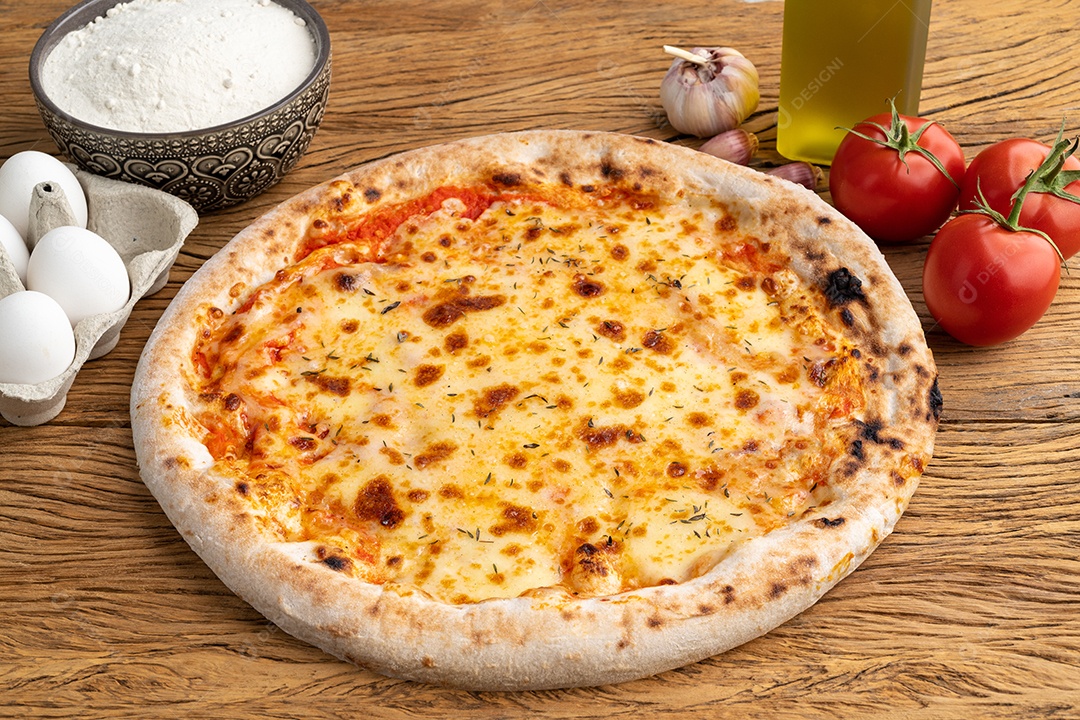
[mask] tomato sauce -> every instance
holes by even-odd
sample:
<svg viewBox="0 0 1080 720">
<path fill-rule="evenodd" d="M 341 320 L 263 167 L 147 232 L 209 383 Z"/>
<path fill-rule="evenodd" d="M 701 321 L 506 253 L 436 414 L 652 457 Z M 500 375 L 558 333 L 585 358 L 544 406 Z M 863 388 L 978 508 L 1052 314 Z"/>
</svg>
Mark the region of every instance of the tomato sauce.
<svg viewBox="0 0 1080 720">
<path fill-rule="evenodd" d="M 498 199 L 516 199 L 523 196 L 516 194 L 499 192 L 486 186 L 466 188 L 450 186 L 443 186 L 426 196 L 366 214 L 354 225 L 342 234 L 311 238 L 298 251 L 296 261 L 301 260 L 320 248 L 343 242 L 360 242 L 368 244 L 375 250 L 403 224 L 411 218 L 429 216 L 440 209 L 446 200 L 455 199 L 464 204 L 465 208 L 457 217 L 474 221 Z"/>
</svg>

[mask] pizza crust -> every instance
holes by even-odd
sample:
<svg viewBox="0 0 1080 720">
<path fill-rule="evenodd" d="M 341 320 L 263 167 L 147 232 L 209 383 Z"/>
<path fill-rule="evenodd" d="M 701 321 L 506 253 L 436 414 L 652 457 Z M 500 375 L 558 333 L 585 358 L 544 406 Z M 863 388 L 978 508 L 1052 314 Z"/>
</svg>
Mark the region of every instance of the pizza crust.
<svg viewBox="0 0 1080 720">
<path fill-rule="evenodd" d="M 287 632 L 355 664 L 390 676 L 473 689 L 517 690 L 607 684 L 646 676 L 710 657 L 759 636 L 807 608 L 856 567 L 889 534 L 914 492 L 922 466 L 931 457 L 940 404 L 935 367 L 916 314 L 878 249 L 861 231 L 812 193 L 787 182 L 680 147 L 620 134 L 539 131 L 485 137 L 421 149 L 369 164 L 285 202 L 241 232 L 184 285 L 156 327 L 137 369 L 131 400 L 133 435 L 142 477 L 182 536 L 227 586 Z M 183 381 L 197 331 L 192 312 L 209 304 L 231 313 L 278 269 L 295 261 L 299 243 L 316 219 L 332 222 L 428 193 L 441 186 L 483 179 L 506 185 L 548 182 L 577 187 L 594 183 L 642 187 L 668 194 L 729 196 L 729 211 L 789 249 L 797 274 L 827 291 L 837 323 L 862 347 L 871 348 L 878 368 L 862 425 L 854 429 L 852 451 L 833 467 L 837 501 L 800 521 L 743 544 L 703 576 L 682 584 L 651 587 L 608 597 L 577 599 L 553 591 L 463 605 L 436 602 L 413 588 L 359 582 L 297 555 L 302 549 L 264 539 L 249 508 L 238 501 L 230 481 L 213 476 L 209 451 L 176 418 L 187 403 Z"/>
</svg>

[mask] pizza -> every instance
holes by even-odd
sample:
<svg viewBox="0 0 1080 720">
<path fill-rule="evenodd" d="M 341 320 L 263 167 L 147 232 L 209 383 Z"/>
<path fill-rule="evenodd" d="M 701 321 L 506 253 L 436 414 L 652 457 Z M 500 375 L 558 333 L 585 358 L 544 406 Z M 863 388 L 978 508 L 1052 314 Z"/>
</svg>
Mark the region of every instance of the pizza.
<svg viewBox="0 0 1080 720">
<path fill-rule="evenodd" d="M 238 234 L 181 288 L 147 343 L 132 388 L 132 427 L 141 476 L 182 536 L 226 585 L 284 630 L 354 664 L 391 676 L 472 689 L 554 688 L 621 682 L 696 662 L 753 639 L 807 608 L 856 567 L 893 530 L 930 459 L 941 403 L 934 362 L 910 302 L 878 250 L 859 230 L 808 190 L 685 148 L 623 134 L 536 131 L 475 138 L 416 150 L 368 164 L 284 202 Z"/>
</svg>

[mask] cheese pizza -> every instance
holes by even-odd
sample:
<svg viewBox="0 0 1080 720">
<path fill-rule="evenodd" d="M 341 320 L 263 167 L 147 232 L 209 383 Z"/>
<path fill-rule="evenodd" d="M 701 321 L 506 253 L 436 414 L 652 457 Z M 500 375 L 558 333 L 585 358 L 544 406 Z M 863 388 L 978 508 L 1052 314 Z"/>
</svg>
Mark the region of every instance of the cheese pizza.
<svg viewBox="0 0 1080 720">
<path fill-rule="evenodd" d="M 551 688 L 619 682 L 698 661 L 756 637 L 803 610 L 857 566 L 893 530 L 930 458 L 942 400 L 918 318 L 880 253 L 860 231 L 807 190 L 687 149 L 617 134 L 539 131 L 478 138 L 413 151 L 359 168 L 285 202 L 240 233 L 186 283 L 160 321 L 140 361 L 132 396 L 133 433 L 143 479 L 184 538 L 230 588 L 287 631 L 355 664 L 393 676 L 476 689 Z"/>
</svg>

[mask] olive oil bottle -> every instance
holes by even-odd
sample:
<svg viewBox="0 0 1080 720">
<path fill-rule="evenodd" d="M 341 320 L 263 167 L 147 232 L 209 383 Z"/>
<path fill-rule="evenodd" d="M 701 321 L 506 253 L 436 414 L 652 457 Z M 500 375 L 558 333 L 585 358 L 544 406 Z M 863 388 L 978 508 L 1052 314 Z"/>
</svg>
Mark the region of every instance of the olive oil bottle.
<svg viewBox="0 0 1080 720">
<path fill-rule="evenodd" d="M 777 151 L 788 159 L 829 165 L 845 131 L 871 115 L 888 111 L 888 99 L 895 99 L 897 109 L 903 114 L 917 115 L 932 0 L 785 0 L 777 138 Z"/>
</svg>

